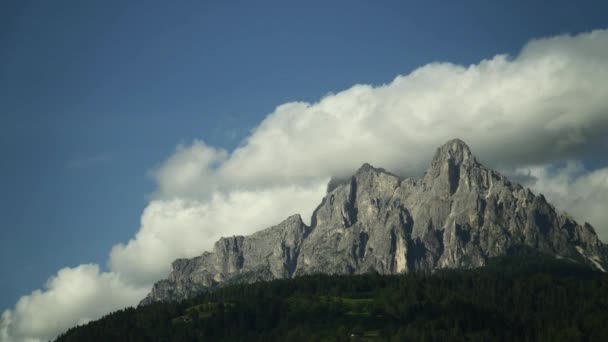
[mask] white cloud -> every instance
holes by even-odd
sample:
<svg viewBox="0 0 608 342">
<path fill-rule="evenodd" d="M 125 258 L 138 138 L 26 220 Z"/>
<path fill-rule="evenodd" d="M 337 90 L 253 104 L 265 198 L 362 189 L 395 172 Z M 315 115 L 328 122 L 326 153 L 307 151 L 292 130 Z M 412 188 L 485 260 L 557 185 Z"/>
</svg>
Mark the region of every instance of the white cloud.
<svg viewBox="0 0 608 342">
<path fill-rule="evenodd" d="M 213 148 L 200 141 L 195 141 L 192 145 L 187 147 L 182 145 L 178 146 L 174 154 L 167 159 L 160 168 L 153 173 L 158 185 L 158 192 L 165 197 L 174 198 L 185 196 L 191 198 L 207 198 L 212 194 L 214 189 L 217 185 L 214 169 L 219 165 L 225 161 L 228 155 L 225 150 Z"/>
<path fill-rule="evenodd" d="M 93 264 L 60 271 L 45 289 L 23 297 L 13 309 L 4 313 L 0 329 L 0 340 L 7 341 L 50 338 L 82 320 L 94 319 L 111 310 L 137 302 L 154 280 L 166 275 L 171 259 L 199 254 L 221 236 L 248 233 L 276 223 L 298 211 L 306 220 L 320 199 L 328 176 L 348 175 L 365 161 L 402 174 L 420 173 L 426 166 L 436 147 L 448 139 L 459 137 L 467 141 L 481 161 L 494 168 L 526 170 L 537 180 L 533 187 L 561 207 L 594 224 L 602 236 L 607 236 L 606 169 L 589 172 L 571 163 L 570 168 L 534 167 L 529 165 L 549 165 L 594 153 L 608 146 L 608 31 L 600 30 L 575 36 L 564 36 L 532 41 L 514 59 L 502 54 L 468 67 L 446 63 L 431 63 L 381 86 L 357 85 L 314 103 L 296 102 L 280 105 L 231 153 L 197 141 L 189 146 L 181 146 L 153 173 L 159 190 L 142 215 L 140 230 L 133 239 L 112 249 L 109 259 L 110 272 L 100 273 Z M 89 281 L 91 290 L 84 293 L 69 286 Z M 92 311 L 92 303 L 107 303 L 100 310 Z"/>
<path fill-rule="evenodd" d="M 13 310 L 3 312 L 0 324 L 0 338 L 4 341 L 42 341 L 54 337 L 61 331 L 76 324 L 83 324 L 92 319 L 96 319 L 109 312 L 137 303 L 148 289 L 132 287 L 124 283 L 116 274 L 100 272 L 97 265 L 87 264 L 72 268 L 65 268 L 60 270 L 57 275 L 49 279 L 43 290 L 37 290 L 26 296 L 21 297 Z"/>
<path fill-rule="evenodd" d="M 563 36 L 529 43 L 515 60 L 502 55 L 467 67 L 446 63 L 433 63 L 420 68 L 406 76 L 399 76 L 390 83 L 377 87 L 358 85 L 337 94 L 328 96 L 317 103 L 290 103 L 278 107 L 229 158 L 218 171 L 229 178 L 247 183 L 291 181 L 322 174 L 348 173 L 366 161 L 391 169 L 409 172 L 421 172 L 436 146 L 453 137 L 460 137 L 473 146 L 480 158 L 490 164 L 506 166 L 555 161 L 592 147 L 600 141 L 605 141 L 608 128 L 608 87 L 605 81 L 608 77 L 608 31 L 597 31 L 573 37 Z"/>
</svg>

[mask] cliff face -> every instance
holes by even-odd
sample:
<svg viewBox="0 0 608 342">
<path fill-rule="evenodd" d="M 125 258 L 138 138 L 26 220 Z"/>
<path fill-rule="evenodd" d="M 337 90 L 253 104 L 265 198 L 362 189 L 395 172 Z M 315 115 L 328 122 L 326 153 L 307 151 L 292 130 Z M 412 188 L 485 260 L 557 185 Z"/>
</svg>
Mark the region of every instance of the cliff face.
<svg viewBox="0 0 608 342">
<path fill-rule="evenodd" d="M 580 225 L 567 215 L 558 213 L 541 195 L 537 196 L 520 185 L 513 183 L 497 172 L 486 168 L 477 161 L 465 143 L 455 138 L 438 149 L 425 175 L 417 179 L 402 179 L 388 172 L 365 164 L 348 180 L 332 187 L 313 214 L 310 227 L 306 226 L 298 215 L 290 217 L 278 225 L 245 237 L 222 238 L 215 245 L 213 251 L 192 259 L 178 259 L 173 264 L 173 270 L 169 278 L 158 282 L 141 304 L 162 300 L 180 300 L 205 289 L 226 282 L 246 282 L 284 278 L 313 273 L 352 274 L 370 272 L 390 274 L 419 270 L 428 272 L 438 268 L 473 267 L 483 266 L 488 258 L 507 254 L 514 247 L 525 245 L 557 257 L 578 260 L 602 271 L 608 268 L 608 254 L 590 224 Z"/>
<path fill-rule="evenodd" d="M 177 300 L 184 299 L 204 289 L 230 280 L 248 282 L 292 277 L 296 267 L 301 245 L 310 232 L 310 227 L 306 226 L 299 215 L 294 215 L 277 225 L 255 233 L 247 237 L 237 236 L 222 238 L 216 242 L 212 252 L 205 252 L 200 256 L 190 259 L 177 259 L 172 264 L 172 271 L 169 277 L 156 283 L 152 290 L 140 305 L 146 304 L 160 300 Z"/>
</svg>

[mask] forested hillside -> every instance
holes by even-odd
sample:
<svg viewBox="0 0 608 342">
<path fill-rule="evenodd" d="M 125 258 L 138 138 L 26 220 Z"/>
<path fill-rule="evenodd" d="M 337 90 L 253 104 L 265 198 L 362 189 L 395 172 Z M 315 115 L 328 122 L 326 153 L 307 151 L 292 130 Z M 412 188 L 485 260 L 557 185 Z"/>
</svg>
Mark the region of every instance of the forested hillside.
<svg viewBox="0 0 608 342">
<path fill-rule="evenodd" d="M 526 250 L 512 256 L 493 260 L 487 267 L 471 270 L 440 271 L 433 274 L 409 274 L 390 276 L 374 274 L 351 276 L 316 275 L 244 285 L 232 285 L 202 294 L 197 298 L 177 303 L 155 303 L 147 306 L 117 311 L 97 321 L 70 330 L 58 337 L 59 342 L 76 341 L 287 341 L 412 340 L 416 341 L 449 340 L 485 341 L 490 340 L 571 341 L 575 340 L 604 341 L 608 339 L 608 275 L 596 272 L 572 262 L 559 260 Z"/>
</svg>

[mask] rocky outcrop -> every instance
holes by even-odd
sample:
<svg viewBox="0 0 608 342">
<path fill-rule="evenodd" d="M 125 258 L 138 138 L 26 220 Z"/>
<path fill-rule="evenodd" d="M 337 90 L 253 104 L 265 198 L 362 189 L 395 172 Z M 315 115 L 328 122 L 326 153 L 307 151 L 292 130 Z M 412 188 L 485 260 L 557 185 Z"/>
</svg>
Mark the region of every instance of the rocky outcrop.
<svg viewBox="0 0 608 342">
<path fill-rule="evenodd" d="M 190 259 L 177 259 L 172 264 L 172 271 L 169 277 L 156 283 L 152 290 L 139 305 L 143 305 L 160 300 L 179 300 L 188 298 L 204 289 L 215 286 L 228 280 L 250 282 L 291 277 L 295 270 L 301 246 L 311 229 L 303 223 L 300 215 L 293 215 L 278 225 L 253 234 L 247 237 L 237 236 L 222 238 L 216 242 L 212 252 L 205 252 L 200 256 Z"/>
<path fill-rule="evenodd" d="M 602 271 L 608 269 L 608 252 L 588 223 L 581 225 L 565 214 L 561 214 L 540 195 L 533 194 L 530 190 L 510 181 L 498 172 L 486 168 L 476 160 L 465 143 L 456 139 L 445 143 L 437 151 L 424 177 L 403 179 L 384 170 L 365 164 L 350 179 L 331 183 L 327 194 L 313 214 L 310 227 L 306 226 L 299 216 L 292 216 L 280 224 L 246 237 L 221 238 L 215 245 L 213 251 L 192 259 L 178 259 L 173 264 L 173 270 L 168 279 L 159 281 L 141 304 L 159 300 L 173 300 L 186 298 L 199 291 L 230 281 L 248 282 L 291 277 L 312 273 L 353 274 L 372 272 L 388 274 L 416 271 L 432 271 L 438 268 L 475 267 L 483 266 L 489 258 L 504 255 L 518 246 L 527 246 L 555 256 L 579 261 Z"/>
</svg>

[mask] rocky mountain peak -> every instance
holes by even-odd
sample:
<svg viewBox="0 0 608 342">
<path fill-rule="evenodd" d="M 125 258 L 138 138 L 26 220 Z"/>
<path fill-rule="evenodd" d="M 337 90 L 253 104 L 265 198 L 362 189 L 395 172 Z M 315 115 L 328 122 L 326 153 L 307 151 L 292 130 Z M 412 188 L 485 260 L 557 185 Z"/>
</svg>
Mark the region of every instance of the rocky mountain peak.
<svg viewBox="0 0 608 342">
<path fill-rule="evenodd" d="M 432 161 L 431 165 L 446 162 L 451 162 L 455 165 L 460 165 L 466 163 L 477 163 L 477 162 L 471 151 L 469 147 L 465 142 L 460 139 L 456 138 L 449 141 L 444 144 L 438 148 Z"/>
<path fill-rule="evenodd" d="M 310 227 L 303 223 L 300 215 L 294 215 L 277 225 L 250 235 L 221 238 L 212 250 L 192 259 L 180 259 L 173 263 L 173 271 L 167 279 L 159 281 L 142 304 L 160 300 L 181 300 L 208 288 L 234 282 L 249 282 L 293 277 L 312 273 L 353 274 L 372 272 L 391 274 L 415 271 L 431 272 L 439 268 L 475 267 L 484 266 L 489 258 L 505 255 L 518 246 L 532 248 L 546 254 L 577 261 L 601 271 L 608 270 L 608 248 L 599 239 L 591 225 L 578 223 L 568 216 L 559 212 L 540 195 L 536 196 L 530 190 L 510 181 L 499 173 L 485 167 L 476 160 L 467 144 L 455 138 L 439 147 L 425 175 L 418 179 L 404 179 L 366 163 L 352 176 L 331 180 L 325 196 L 313 213 Z"/>
<path fill-rule="evenodd" d="M 424 178 L 424 182 L 429 188 L 433 188 L 435 192 L 444 196 L 452 196 L 462 185 L 465 191 L 471 190 L 471 187 L 475 187 L 477 191 L 485 191 L 489 185 L 488 176 L 491 172 L 480 164 L 475 157 L 466 143 L 459 139 L 453 139 L 442 145 L 437 150 L 429 168 L 426 173 Z"/>
<path fill-rule="evenodd" d="M 377 168 L 368 163 L 364 163 L 355 173 L 355 175 L 366 174 L 366 173 L 375 172 L 385 172 L 385 170 L 380 168 Z"/>
<path fill-rule="evenodd" d="M 391 175 L 397 177 L 383 168 L 375 167 L 368 163 L 365 163 L 355 172 L 354 177 L 365 177 L 370 174 L 384 174 Z"/>
</svg>

